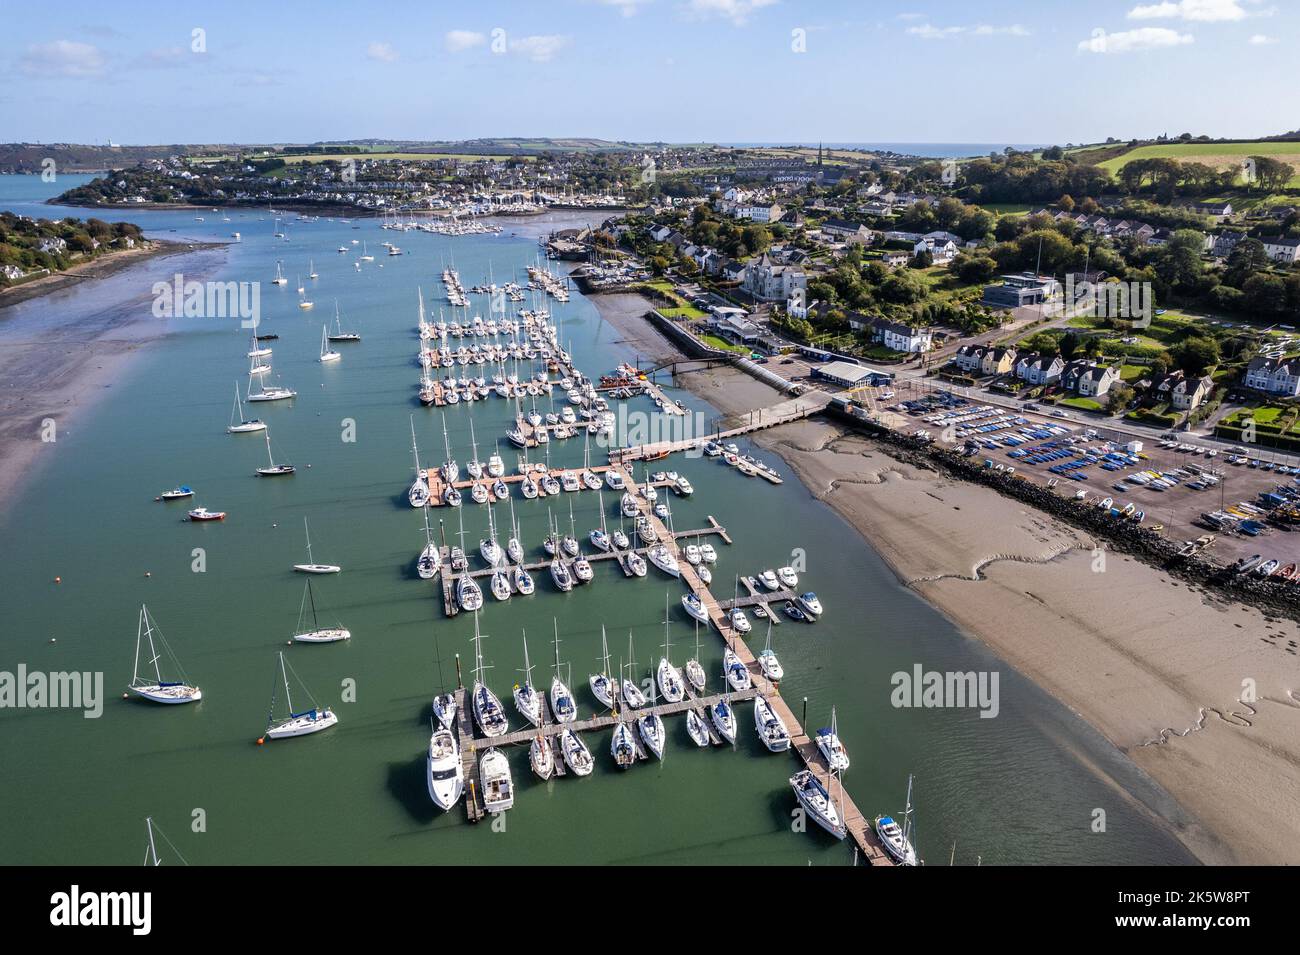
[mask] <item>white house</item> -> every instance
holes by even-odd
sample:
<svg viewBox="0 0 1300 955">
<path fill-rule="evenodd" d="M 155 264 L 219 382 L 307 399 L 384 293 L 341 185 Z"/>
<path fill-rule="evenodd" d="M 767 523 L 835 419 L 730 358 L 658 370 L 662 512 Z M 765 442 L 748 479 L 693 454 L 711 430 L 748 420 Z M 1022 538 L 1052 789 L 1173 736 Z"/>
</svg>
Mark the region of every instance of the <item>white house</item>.
<svg viewBox="0 0 1300 955">
<path fill-rule="evenodd" d="M 1300 396 L 1300 359 L 1268 358 L 1261 355 L 1251 360 L 1247 368 L 1243 382 L 1246 387 L 1272 394 L 1293 397 Z"/>
<path fill-rule="evenodd" d="M 742 286 L 757 298 L 767 301 L 779 301 L 788 300 L 796 289 L 807 289 L 807 278 L 803 270 L 794 266 L 776 265 L 766 253 L 759 258 L 751 261 L 746 265 Z"/>
<path fill-rule="evenodd" d="M 1300 238 L 1275 237 L 1261 238 L 1266 252 L 1270 258 L 1279 263 L 1291 265 L 1300 260 Z"/>
<path fill-rule="evenodd" d="M 1050 384 L 1059 380 L 1065 364 L 1059 355 L 1051 355 L 1045 356 L 1034 353 L 1027 353 L 1019 357 L 1015 367 L 1015 373 L 1017 377 L 1034 386 Z"/>
</svg>

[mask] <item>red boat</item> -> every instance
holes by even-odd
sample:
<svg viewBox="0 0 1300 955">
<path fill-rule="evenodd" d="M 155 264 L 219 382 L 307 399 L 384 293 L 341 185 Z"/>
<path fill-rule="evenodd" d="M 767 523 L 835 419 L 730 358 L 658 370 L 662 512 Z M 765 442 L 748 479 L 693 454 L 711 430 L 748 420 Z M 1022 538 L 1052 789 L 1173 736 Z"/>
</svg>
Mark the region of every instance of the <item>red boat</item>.
<svg viewBox="0 0 1300 955">
<path fill-rule="evenodd" d="M 225 520 L 226 512 L 220 511 L 210 511 L 203 507 L 198 507 L 188 512 L 189 520 L 196 522 Z"/>
</svg>

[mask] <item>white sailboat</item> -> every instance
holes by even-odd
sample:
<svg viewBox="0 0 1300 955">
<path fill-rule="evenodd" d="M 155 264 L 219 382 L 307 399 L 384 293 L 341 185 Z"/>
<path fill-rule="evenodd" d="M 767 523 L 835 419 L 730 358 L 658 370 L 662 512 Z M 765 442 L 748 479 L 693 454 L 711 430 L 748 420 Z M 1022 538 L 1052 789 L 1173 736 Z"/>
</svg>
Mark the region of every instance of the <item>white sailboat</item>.
<svg viewBox="0 0 1300 955">
<path fill-rule="evenodd" d="M 345 332 L 341 327 L 341 319 L 339 313 L 337 299 L 335 303 L 336 309 L 336 328 L 335 332 L 328 335 L 328 340 L 332 342 L 357 342 L 361 341 L 361 336 L 355 332 Z"/>
<path fill-rule="evenodd" d="M 698 747 L 707 748 L 712 742 L 707 725 L 697 709 L 689 709 L 687 713 L 687 726 L 688 734 Z"/>
<path fill-rule="evenodd" d="M 322 325 L 322 336 L 321 340 L 319 362 L 324 364 L 339 361 L 342 357 L 341 353 L 328 347 L 328 334 L 326 325 Z"/>
<path fill-rule="evenodd" d="M 232 434 L 239 433 L 250 433 L 265 430 L 268 426 L 259 419 L 248 419 L 244 417 L 241 397 L 238 390 L 238 385 L 236 381 L 235 388 L 235 403 L 227 432 Z"/>
<path fill-rule="evenodd" d="M 688 681 L 696 693 L 703 693 L 706 686 L 706 673 L 700 662 L 699 620 L 695 624 L 695 656 L 688 660 L 685 666 L 685 674 Z"/>
<path fill-rule="evenodd" d="M 320 627 L 314 596 L 309 577 L 305 582 L 304 594 L 301 602 L 298 623 L 292 637 L 292 641 L 306 643 L 324 643 L 344 641 L 350 639 L 351 635 L 350 631 L 342 626 L 328 627 Z M 310 626 L 306 626 L 306 611 L 310 608 Z"/>
<path fill-rule="evenodd" d="M 647 702 L 647 698 L 645 694 L 633 679 L 623 676 L 621 682 L 623 701 L 630 708 L 639 708 L 645 706 Z M 635 663 L 632 631 L 629 631 L 629 660 L 626 671 L 630 674 L 635 674 Z"/>
<path fill-rule="evenodd" d="M 594 767 L 594 761 L 589 749 L 577 733 L 566 727 L 560 734 L 560 746 L 564 761 L 567 767 L 578 776 L 582 777 L 590 775 Z"/>
<path fill-rule="evenodd" d="M 408 492 L 408 502 L 413 507 L 423 507 L 428 504 L 430 497 L 430 489 L 427 478 L 427 472 L 420 467 L 413 421 L 413 415 L 410 415 L 410 422 L 415 478 Z"/>
<path fill-rule="evenodd" d="M 307 520 L 304 516 L 304 526 L 308 559 L 307 563 L 293 565 L 293 569 L 298 572 L 312 574 L 326 574 L 339 573 L 342 569 L 338 565 L 314 563 Z"/>
<path fill-rule="evenodd" d="M 445 484 L 450 485 L 454 484 L 459 478 L 459 466 L 452 457 L 449 445 L 449 441 L 444 412 L 441 416 L 444 439 L 445 460 L 440 468 L 440 473 Z"/>
<path fill-rule="evenodd" d="M 670 657 L 669 610 L 669 597 L 666 592 L 665 599 L 665 636 L 664 653 L 657 666 L 656 676 L 658 688 L 668 702 L 676 703 L 685 698 L 686 688 L 680 672 L 672 663 Z"/>
<path fill-rule="evenodd" d="M 555 772 L 555 757 L 548 737 L 539 732 L 530 742 L 529 749 L 529 759 L 530 765 L 535 775 L 544 780 L 549 780 Z"/>
<path fill-rule="evenodd" d="M 636 753 L 635 743 L 632 732 L 625 722 L 619 721 L 616 726 L 611 741 L 611 753 L 619 769 L 628 769 L 635 763 Z"/>
<path fill-rule="evenodd" d="M 197 687 L 189 684 L 173 652 L 147 611 L 147 607 L 142 604 L 138 621 L 137 640 L 132 679 L 128 689 L 151 702 L 167 704 L 178 704 L 196 702 L 202 699 L 202 691 Z M 181 679 L 173 681 L 163 680 L 159 663 L 162 655 L 157 648 L 155 637 L 174 667 Z M 149 654 L 144 664 L 146 670 L 151 667 L 154 671 L 154 680 L 149 680 L 147 676 L 141 676 L 141 648 L 147 641 Z"/>
<path fill-rule="evenodd" d="M 752 684 L 752 677 L 749 670 L 729 643 L 724 652 L 723 664 L 727 681 L 733 690 L 739 692 L 749 689 Z"/>
<path fill-rule="evenodd" d="M 417 559 L 417 573 L 420 579 L 430 580 L 436 577 L 440 568 L 440 550 L 432 541 L 428 518 L 428 509 L 422 511 L 424 519 L 424 527 L 425 545 Z"/>
<path fill-rule="evenodd" d="M 847 770 L 850 766 L 850 761 L 846 750 L 838 736 L 836 712 L 832 706 L 831 725 L 818 730 L 815 739 L 816 745 L 832 770 L 841 773 Z"/>
<path fill-rule="evenodd" d="M 918 859 L 914 844 L 912 817 L 913 807 L 911 801 L 912 777 L 909 773 L 907 795 L 902 825 L 888 815 L 879 816 L 873 821 L 876 833 L 887 852 L 902 866 L 917 866 Z"/>
<path fill-rule="evenodd" d="M 284 276 L 282 268 L 282 262 L 277 259 L 276 268 L 276 275 L 272 282 L 275 285 L 287 285 L 287 278 Z"/>
<path fill-rule="evenodd" d="M 789 781 L 800 805 L 815 822 L 838 839 L 843 840 L 847 835 L 847 829 L 840 816 L 827 786 L 822 783 L 811 770 L 805 769 L 790 777 Z"/>
<path fill-rule="evenodd" d="M 603 667 L 600 673 L 589 675 L 589 686 L 594 697 L 604 706 L 612 709 L 618 691 L 615 680 L 610 676 L 609 651 L 608 651 L 605 628 L 602 623 L 602 654 L 601 658 Z"/>
<path fill-rule="evenodd" d="M 656 758 L 662 762 L 664 755 L 664 751 L 666 736 L 665 727 L 661 716 L 653 709 L 657 702 L 656 686 L 652 681 L 651 686 L 650 712 L 637 718 L 637 726 L 638 732 L 644 744 Z"/>
<path fill-rule="evenodd" d="M 759 694 L 755 699 L 754 715 L 755 727 L 761 740 L 769 751 L 780 752 L 788 750 L 791 745 L 791 736 L 784 722 L 769 701 Z"/>
<path fill-rule="evenodd" d="M 485 666 L 482 660 L 481 649 L 481 638 L 477 611 L 474 615 L 474 637 L 475 657 L 474 680 L 471 691 L 474 717 L 484 735 L 491 738 L 503 735 L 508 731 L 509 725 L 499 699 L 487 686 L 484 677 Z"/>
<path fill-rule="evenodd" d="M 553 617 L 555 657 L 554 671 L 549 696 L 552 714 L 559 723 L 570 723 L 576 720 L 577 713 L 575 700 L 565 681 L 561 676 L 561 666 L 558 649 L 558 623 Z"/>
<path fill-rule="evenodd" d="M 311 709 L 299 712 L 293 710 L 288 672 L 293 672 L 282 651 L 278 653 L 280 674 L 285 693 L 288 716 L 278 721 L 275 716 L 276 702 L 275 692 L 273 696 L 264 739 L 280 739 L 307 735 L 325 730 L 337 724 L 339 718 L 328 708 L 319 708 L 314 701 Z M 295 679 L 302 688 L 306 689 L 295 671 Z"/>
<path fill-rule="evenodd" d="M 774 683 L 779 682 L 783 677 L 783 669 L 771 645 L 772 625 L 769 619 L 765 648 L 759 655 L 757 661 L 765 678 Z"/>
<path fill-rule="evenodd" d="M 540 726 L 542 721 L 541 705 L 541 697 L 536 690 L 531 681 L 532 666 L 529 660 L 526 639 L 526 632 L 523 636 L 524 658 L 525 666 L 523 671 L 525 675 L 523 683 L 516 683 L 513 689 L 513 696 L 516 708 L 527 721 L 534 726 Z"/>
</svg>

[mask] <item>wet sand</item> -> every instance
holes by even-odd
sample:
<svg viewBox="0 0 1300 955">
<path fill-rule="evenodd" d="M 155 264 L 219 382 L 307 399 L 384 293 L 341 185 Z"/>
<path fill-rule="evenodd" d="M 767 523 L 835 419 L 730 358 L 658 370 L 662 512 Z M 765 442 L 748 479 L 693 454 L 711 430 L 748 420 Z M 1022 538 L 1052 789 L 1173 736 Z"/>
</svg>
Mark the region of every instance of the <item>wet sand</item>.
<svg viewBox="0 0 1300 955">
<path fill-rule="evenodd" d="M 788 425 L 753 435 L 756 443 L 779 454 L 797 472 L 810 493 L 838 511 L 890 565 L 901 580 L 1007 662 L 1097 728 L 1173 797 L 1191 820 L 1170 827 L 1201 861 L 1220 864 L 1279 864 L 1300 862 L 1300 627 L 1205 593 L 1132 558 L 1098 549 L 1086 533 L 991 490 L 900 462 L 869 439 L 822 419 Z M 677 381 L 727 413 L 778 402 L 777 391 L 731 368 L 685 373 Z M 607 316 L 629 339 L 652 341 L 657 332 L 635 328 L 626 302 Z"/>
<path fill-rule="evenodd" d="M 196 274 L 223 258 L 222 244 L 160 242 L 153 249 L 127 252 L 12 290 L 13 296 L 0 296 L 0 500 L 12 500 L 22 485 L 38 476 L 43 456 L 56 450 L 58 438 L 118 380 L 127 362 L 149 343 L 167 334 L 169 326 L 152 316 L 150 290 L 155 279 L 170 279 L 173 270 Z"/>
</svg>

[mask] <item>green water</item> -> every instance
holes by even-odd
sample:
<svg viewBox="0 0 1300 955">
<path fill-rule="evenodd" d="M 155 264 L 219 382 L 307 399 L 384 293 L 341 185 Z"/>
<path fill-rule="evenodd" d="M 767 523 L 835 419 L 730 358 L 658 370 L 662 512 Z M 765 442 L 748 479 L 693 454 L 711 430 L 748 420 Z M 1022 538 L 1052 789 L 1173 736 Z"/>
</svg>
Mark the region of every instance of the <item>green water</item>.
<svg viewBox="0 0 1300 955">
<path fill-rule="evenodd" d="M 172 212 L 131 215 L 154 235 L 220 239 L 239 229 L 241 245 L 159 262 L 0 313 L 0 345 L 71 320 L 99 328 L 148 305 L 151 283 L 181 268 L 188 278 L 260 280 L 277 375 L 300 393 L 296 401 L 252 406 L 269 423 L 278 458 L 299 466 L 291 479 L 255 479 L 266 453 L 260 435 L 226 436 L 234 382 L 244 378 L 248 334 L 232 320 L 179 320 L 136 357 L 98 403 L 43 449 L 36 474 L 0 519 L 0 669 L 104 671 L 107 701 L 100 720 L 65 710 L 0 710 L 0 862 L 130 864 L 142 857 L 145 815 L 152 816 L 191 863 L 673 863 L 848 864 L 852 851 L 820 833 L 791 832 L 793 757 L 768 754 L 755 737 L 749 704 L 741 705 L 738 748 L 697 751 L 679 719 L 670 719 L 666 760 L 618 773 L 609 757 L 607 732 L 588 736 L 598 767 L 589 779 L 535 780 L 523 748 L 510 753 L 519 794 L 501 832 L 434 809 L 423 782 L 431 696 L 454 679 L 454 654 L 471 664 L 472 617 L 443 618 L 439 590 L 413 573 L 424 530 L 404 498 L 410 475 L 408 416 L 414 413 L 424 462 L 441 461 L 441 420 L 415 401 L 416 287 L 437 310 L 442 263 L 453 260 L 465 284 L 522 276 L 548 223 L 509 227 L 529 234 L 455 238 L 381 231 L 376 223 L 286 223 L 290 241 L 275 240 L 265 212 L 222 214 Z M 818 625 L 781 625 L 773 638 L 787 675 L 781 687 L 797 714 L 806 695 L 811 727 L 826 723 L 833 702 L 853 763 L 845 784 L 865 813 L 901 812 L 908 772 L 915 774 L 919 850 L 932 863 L 944 863 L 955 840 L 958 863 L 1188 862 L 1189 856 L 1143 804 L 1177 817 L 1177 808 L 1095 733 L 900 586 L 859 536 L 805 490 L 780 461 L 765 455 L 787 479 L 777 488 L 708 460 L 674 460 L 697 488 L 693 498 L 672 500 L 676 527 L 702 526 L 714 514 L 736 541 L 720 547 L 715 582 L 790 562 L 795 547 L 807 553 L 804 579 L 828 609 Z M 681 585 L 657 573 L 629 581 L 611 563 L 597 562 L 595 583 L 560 595 L 542 573 L 534 597 L 488 604 L 481 616 L 490 685 L 508 702 L 527 629 L 536 683 L 549 682 L 553 618 L 583 714 L 595 705 L 586 688 L 605 625 L 615 657 L 626 657 L 630 631 L 639 668 L 647 672 L 662 643 L 666 593 L 677 663 L 693 649 L 694 631 L 679 604 Z M 935 670 L 1000 670 L 1001 714 L 981 720 L 975 710 L 910 710 L 891 707 L 889 675 L 918 663 Z M 145 601 L 204 698 L 198 705 L 166 708 L 120 699 L 131 672 L 138 607 Z M 339 727 L 313 737 L 261 746 L 278 650 L 282 648 L 317 700 L 340 713 Z M 344 565 L 343 574 L 313 581 L 319 603 L 354 632 L 348 644 L 286 647 L 302 595 L 303 517 L 310 518 L 315 559 Z M 550 304 L 579 367 L 594 376 L 633 356 L 577 293 L 568 306 Z M 496 398 L 446 410 L 455 456 L 468 460 L 470 412 L 485 460 L 497 438 L 508 463 L 508 404 Z M 332 367 L 316 362 L 321 328 L 335 302 L 365 338 Z M 230 512 L 224 524 L 182 523 L 186 504 L 154 503 L 154 495 L 180 482 L 196 487 L 195 503 Z M 33 202 L 53 189 L 28 178 L 0 177 L 0 207 L 49 215 Z M 600 520 L 596 494 L 565 495 L 555 514 L 567 530 L 570 501 L 580 539 Z M 514 501 L 524 543 L 536 555 L 547 529 L 546 503 Z M 296 308 L 295 275 L 306 277 L 310 257 L 319 273 L 309 314 Z M 468 502 L 462 510 L 469 551 L 487 528 L 486 511 Z M 376 259 L 358 271 L 336 247 L 364 237 Z M 714 686 L 723 650 L 716 635 L 700 634 Z M 551 444 L 553 464 L 581 462 L 581 441 Z M 457 533 L 456 512 L 437 508 L 433 526 Z M 269 285 L 277 258 L 284 259 L 288 288 Z M 1094 808 L 1107 810 L 1107 833 L 1090 832 Z M 206 573 L 192 572 L 193 548 L 206 551 Z M 344 681 L 356 681 L 356 702 L 341 701 Z M 356 442 L 343 442 L 344 418 L 355 420 Z M 385 238 L 403 247 L 403 257 L 383 256 Z M 206 815 L 206 832 L 191 831 L 195 809 Z M 605 494 L 609 520 L 617 519 L 617 494 Z"/>
</svg>

